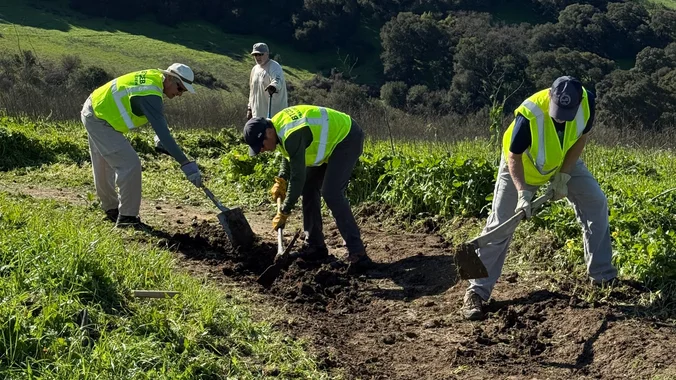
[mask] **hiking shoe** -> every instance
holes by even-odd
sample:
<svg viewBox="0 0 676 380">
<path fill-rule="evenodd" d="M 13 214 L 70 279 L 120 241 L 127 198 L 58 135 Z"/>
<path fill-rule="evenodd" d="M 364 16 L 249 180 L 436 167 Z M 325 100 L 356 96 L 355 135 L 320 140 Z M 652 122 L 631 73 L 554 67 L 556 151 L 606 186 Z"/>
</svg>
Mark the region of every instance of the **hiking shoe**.
<svg viewBox="0 0 676 380">
<path fill-rule="evenodd" d="M 119 211 L 116 207 L 115 209 L 106 210 L 105 212 L 106 216 L 106 219 L 114 223 L 116 223 L 119 215 Z"/>
<path fill-rule="evenodd" d="M 116 227 L 119 228 L 127 228 L 131 227 L 132 228 L 139 229 L 143 227 L 143 225 L 141 222 L 140 218 L 137 216 L 131 216 L 119 215 L 116 221 Z"/>
<path fill-rule="evenodd" d="M 484 314 L 482 309 L 484 300 L 476 293 L 470 290 L 468 290 L 465 294 L 461 311 L 464 317 L 468 320 L 479 320 L 483 318 Z"/>
<path fill-rule="evenodd" d="M 350 274 L 355 274 L 363 272 L 374 267 L 375 264 L 366 253 L 367 252 L 363 251 L 358 253 L 352 253 L 348 254 L 346 260 L 348 264 L 347 273 Z"/>
<path fill-rule="evenodd" d="M 299 251 L 299 257 L 306 261 L 320 261 L 325 259 L 329 257 L 328 249 L 325 245 L 321 246 L 313 245 L 303 245 Z"/>
</svg>

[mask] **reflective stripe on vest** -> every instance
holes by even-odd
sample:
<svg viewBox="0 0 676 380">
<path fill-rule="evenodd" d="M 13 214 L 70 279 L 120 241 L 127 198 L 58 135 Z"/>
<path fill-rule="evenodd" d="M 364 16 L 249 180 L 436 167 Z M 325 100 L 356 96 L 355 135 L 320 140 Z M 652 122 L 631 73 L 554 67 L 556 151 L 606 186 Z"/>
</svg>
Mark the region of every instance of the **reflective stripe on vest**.
<svg viewBox="0 0 676 380">
<path fill-rule="evenodd" d="M 509 156 L 511 146 L 517 136 L 514 131 L 517 115 L 523 115 L 528 121 L 528 126 L 530 130 L 531 140 L 530 146 L 523 152 L 522 159 L 526 183 L 533 185 L 542 185 L 559 170 L 568 151 L 581 137 L 590 114 L 589 104 L 586 90 L 584 90 L 582 102 L 578 108 L 574 119 L 565 123 L 565 127 L 561 138 L 556 128 L 555 123 L 549 114 L 549 90 L 545 89 L 534 94 L 525 100 L 514 112 L 515 118 L 505 132 L 503 139 L 502 153 L 505 159 Z"/>
<path fill-rule="evenodd" d="M 143 85 L 131 87 L 127 87 L 126 89 L 118 91 L 117 86 L 117 78 L 112 81 L 111 87 L 111 91 L 116 104 L 121 116 L 129 130 L 136 128 L 131 119 L 131 115 L 127 111 L 123 103 L 122 102 L 122 98 L 127 95 L 131 95 L 135 93 L 143 92 L 148 91 L 157 91 L 161 93 L 163 91 L 160 87 L 153 85 Z"/>
<path fill-rule="evenodd" d="M 327 109 L 323 107 L 318 107 L 321 117 L 319 118 L 301 118 L 286 124 L 277 132 L 278 138 L 283 141 L 287 131 L 298 126 L 306 124 L 315 125 L 321 125 L 320 139 L 318 149 L 317 156 L 312 166 L 316 166 L 323 161 L 325 157 L 329 131 L 329 122 Z"/>
</svg>

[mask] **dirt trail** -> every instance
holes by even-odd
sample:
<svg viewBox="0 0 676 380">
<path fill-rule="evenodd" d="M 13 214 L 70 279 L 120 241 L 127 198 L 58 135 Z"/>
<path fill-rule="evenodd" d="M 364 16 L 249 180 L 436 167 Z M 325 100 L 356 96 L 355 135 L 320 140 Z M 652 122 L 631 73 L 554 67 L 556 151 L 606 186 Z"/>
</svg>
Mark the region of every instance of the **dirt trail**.
<svg viewBox="0 0 676 380">
<path fill-rule="evenodd" d="M 324 369 L 344 371 L 349 379 L 461 379 L 512 378 L 516 379 L 645 378 L 676 378 L 676 326 L 655 319 L 631 306 L 644 290 L 627 286 L 611 295 L 611 302 L 590 304 L 574 295 L 572 289 L 581 286 L 581 281 L 542 277 L 524 280 L 515 273 L 505 273 L 496 287 L 487 318 L 479 323 L 462 320 L 458 312 L 465 286 L 455 276 L 450 246 L 439 236 L 388 231 L 372 218 L 361 218 L 360 223 L 369 254 L 377 264 L 374 269 L 358 276 L 347 275 L 343 264 L 334 257 L 319 263 L 296 261 L 270 289 L 264 291 L 254 280 L 271 262 L 276 251 L 275 237 L 269 230 L 268 211 L 244 211 L 252 227 L 262 239 L 248 252 L 233 252 L 213 213 L 200 208 L 182 207 L 159 202 L 144 202 L 142 213 L 154 230 L 147 234 L 135 234 L 136 238 L 171 248 L 188 271 L 207 276 L 217 283 L 228 284 L 235 282 L 255 293 L 270 307 L 281 308 L 294 317 L 276 324 L 285 334 L 309 340 Z M 70 190 L 9 187 L 30 195 L 75 203 L 86 202 Z M 334 224 L 327 220 L 325 231 L 331 255 L 342 256 L 341 239 Z M 611 306 L 621 303 L 629 306 Z"/>
</svg>

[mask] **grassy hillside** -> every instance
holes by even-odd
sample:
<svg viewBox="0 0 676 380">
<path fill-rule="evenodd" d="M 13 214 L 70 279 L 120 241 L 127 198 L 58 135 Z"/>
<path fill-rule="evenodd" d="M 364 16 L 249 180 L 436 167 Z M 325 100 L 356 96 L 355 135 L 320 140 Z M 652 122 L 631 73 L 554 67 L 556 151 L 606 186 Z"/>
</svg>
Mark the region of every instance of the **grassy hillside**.
<svg viewBox="0 0 676 380">
<path fill-rule="evenodd" d="M 224 82 L 234 91 L 241 91 L 247 88 L 248 77 L 253 61 L 249 54 L 252 45 L 264 39 L 254 35 L 239 35 L 225 34 L 214 26 L 195 23 L 183 24 L 175 28 L 160 25 L 152 21 L 122 22 L 98 18 L 90 18 L 68 10 L 64 7 L 47 9 L 44 4 L 18 0 L 4 0 L 0 6 L 0 50 L 5 55 L 18 53 L 22 50 L 33 50 L 39 58 L 57 59 L 66 54 L 81 56 L 84 64 L 99 66 L 114 74 L 120 74 L 138 69 L 164 67 L 174 62 L 183 62 L 196 69 L 207 71 Z M 273 57 L 278 54 L 289 81 L 294 82 L 309 78 L 315 73 L 339 64 L 337 56 L 300 53 L 288 46 L 270 43 Z"/>
</svg>

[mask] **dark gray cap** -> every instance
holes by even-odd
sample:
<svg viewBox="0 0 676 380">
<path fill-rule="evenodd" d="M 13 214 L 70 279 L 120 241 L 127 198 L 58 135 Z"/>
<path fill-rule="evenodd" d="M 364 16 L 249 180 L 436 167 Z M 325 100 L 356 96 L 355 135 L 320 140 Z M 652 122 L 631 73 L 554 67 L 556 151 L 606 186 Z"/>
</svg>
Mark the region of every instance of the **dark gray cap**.
<svg viewBox="0 0 676 380">
<path fill-rule="evenodd" d="M 563 76 L 556 79 L 553 83 L 550 91 L 549 114 L 552 118 L 565 121 L 570 121 L 574 120 L 583 97 L 583 91 L 581 82 L 576 78 L 569 76 Z"/>
<path fill-rule="evenodd" d="M 251 55 L 256 54 L 260 54 L 269 53 L 269 49 L 267 45 L 267 44 L 261 42 L 253 45 L 253 49 L 252 50 Z"/>
<path fill-rule="evenodd" d="M 250 156 L 254 156 L 259 153 L 263 145 L 267 128 L 274 128 L 268 119 L 260 117 L 255 117 L 247 121 L 244 127 L 243 132 L 245 141 L 250 147 L 249 152 Z"/>
</svg>

